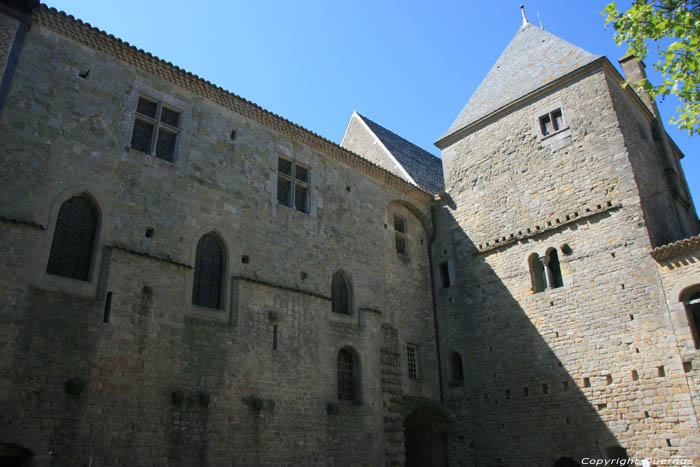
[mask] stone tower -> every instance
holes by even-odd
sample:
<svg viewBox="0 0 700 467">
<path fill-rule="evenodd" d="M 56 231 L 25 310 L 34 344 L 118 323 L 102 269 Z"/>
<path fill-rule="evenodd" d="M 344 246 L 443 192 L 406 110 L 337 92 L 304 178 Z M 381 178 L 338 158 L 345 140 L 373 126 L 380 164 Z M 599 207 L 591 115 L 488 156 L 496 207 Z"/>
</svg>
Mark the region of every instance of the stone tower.
<svg viewBox="0 0 700 467">
<path fill-rule="evenodd" d="M 450 459 L 463 459 L 463 465 L 552 465 L 564 458 L 612 458 L 623 455 L 690 458 L 699 451 L 698 420 L 654 260 L 650 255 L 653 247 L 697 233 L 697 221 L 678 162 L 680 156 L 654 114 L 630 88 L 620 88 L 621 77 L 606 58 L 591 54 L 537 27 L 525 22 L 445 135 L 436 144 L 441 150 L 448 198 L 435 210 L 436 238 L 433 250 L 444 398 L 456 415 L 452 430 Z"/>
</svg>

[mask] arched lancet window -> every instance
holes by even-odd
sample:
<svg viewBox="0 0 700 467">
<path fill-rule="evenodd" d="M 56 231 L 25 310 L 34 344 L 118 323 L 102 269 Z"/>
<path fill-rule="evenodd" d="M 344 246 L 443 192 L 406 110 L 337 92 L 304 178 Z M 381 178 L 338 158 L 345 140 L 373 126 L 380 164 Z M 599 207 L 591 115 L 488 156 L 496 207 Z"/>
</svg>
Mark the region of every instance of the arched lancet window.
<svg viewBox="0 0 700 467">
<path fill-rule="evenodd" d="M 349 315 L 350 313 L 350 290 L 348 282 L 344 275 L 340 270 L 333 275 L 331 289 L 332 312 Z"/>
<path fill-rule="evenodd" d="M 533 292 L 540 292 L 544 290 L 546 286 L 546 280 L 544 268 L 541 260 L 537 254 L 534 253 L 529 256 L 528 261 L 529 266 L 530 270 L 532 289 Z"/>
<path fill-rule="evenodd" d="M 683 292 L 680 298 L 684 304 L 689 325 L 696 348 L 700 348 L 700 284 L 692 287 Z"/>
<path fill-rule="evenodd" d="M 459 353 L 455 351 L 451 354 L 450 359 L 451 370 L 452 376 L 452 381 L 456 383 L 461 383 L 464 379 L 463 366 L 461 357 Z"/>
<path fill-rule="evenodd" d="M 354 351 L 348 348 L 343 348 L 338 352 L 337 359 L 338 395 L 338 399 L 348 401 L 359 402 L 359 363 Z"/>
<path fill-rule="evenodd" d="M 89 280 L 93 249 L 98 223 L 98 212 L 92 201 L 86 195 L 80 194 L 68 199 L 61 205 L 56 222 L 47 269 L 46 273 L 85 281 Z"/>
<path fill-rule="evenodd" d="M 213 233 L 208 233 L 201 237 L 197 245 L 192 300 L 192 304 L 212 308 L 220 308 L 222 292 L 222 282 L 224 271 L 224 249 L 218 237 Z"/>
<path fill-rule="evenodd" d="M 551 288 L 557 288 L 563 286 L 563 282 L 557 250 L 554 248 L 550 248 L 546 254 L 547 275 L 549 280 L 549 284 Z"/>
</svg>

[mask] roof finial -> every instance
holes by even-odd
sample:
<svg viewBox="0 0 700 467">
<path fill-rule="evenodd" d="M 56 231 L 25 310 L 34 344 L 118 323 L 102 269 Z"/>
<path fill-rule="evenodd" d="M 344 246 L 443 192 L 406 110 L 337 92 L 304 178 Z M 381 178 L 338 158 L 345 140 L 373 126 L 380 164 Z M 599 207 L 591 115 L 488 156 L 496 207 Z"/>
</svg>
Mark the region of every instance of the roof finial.
<svg viewBox="0 0 700 467">
<path fill-rule="evenodd" d="M 524 8 L 524 5 L 520 5 L 520 7 L 523 19 L 523 26 L 526 26 L 524 25 L 529 24 L 529 22 L 527 19 Z"/>
</svg>

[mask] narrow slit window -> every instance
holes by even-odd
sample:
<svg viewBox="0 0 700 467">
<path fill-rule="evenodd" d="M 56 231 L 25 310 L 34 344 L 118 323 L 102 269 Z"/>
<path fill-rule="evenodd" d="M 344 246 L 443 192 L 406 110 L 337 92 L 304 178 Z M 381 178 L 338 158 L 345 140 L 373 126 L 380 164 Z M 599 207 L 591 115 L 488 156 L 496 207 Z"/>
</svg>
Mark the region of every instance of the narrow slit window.
<svg viewBox="0 0 700 467">
<path fill-rule="evenodd" d="M 562 287 L 563 283 L 559 259 L 558 258 L 558 254 L 556 249 L 550 248 L 547 252 L 545 260 L 547 268 L 547 275 L 549 282 L 551 288 L 555 288 Z"/>
<path fill-rule="evenodd" d="M 333 275 L 331 287 L 331 295 L 332 311 L 339 314 L 350 315 L 350 295 L 348 282 L 342 272 L 338 271 Z"/>
<path fill-rule="evenodd" d="M 353 351 L 347 348 L 343 348 L 338 352 L 337 359 L 337 379 L 338 399 L 342 401 L 346 401 L 359 402 L 359 367 L 356 356 Z"/>
<path fill-rule="evenodd" d="M 460 383 L 464 380 L 464 376 L 462 360 L 460 354 L 456 351 L 451 354 L 450 361 L 452 373 L 452 379 L 453 383 Z"/>
<path fill-rule="evenodd" d="M 400 216 L 396 215 L 394 217 L 395 245 L 397 253 L 404 255 L 408 255 L 407 234 L 407 226 L 406 219 Z"/>
<path fill-rule="evenodd" d="M 417 348 L 418 347 L 412 344 L 408 344 L 406 349 L 407 351 L 407 355 L 408 375 L 409 379 L 416 380 L 418 377 Z"/>
<path fill-rule="evenodd" d="M 450 262 L 446 261 L 439 264 L 439 273 L 442 286 L 444 288 L 450 287 L 452 285 L 450 275 L 450 270 L 449 263 Z"/>
</svg>

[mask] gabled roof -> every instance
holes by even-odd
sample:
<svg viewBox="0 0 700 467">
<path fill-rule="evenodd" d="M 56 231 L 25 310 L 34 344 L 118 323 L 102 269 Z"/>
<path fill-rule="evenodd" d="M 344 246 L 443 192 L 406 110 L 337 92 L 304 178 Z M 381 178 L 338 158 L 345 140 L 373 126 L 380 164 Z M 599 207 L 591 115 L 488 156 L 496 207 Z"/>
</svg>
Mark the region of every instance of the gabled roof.
<svg viewBox="0 0 700 467">
<path fill-rule="evenodd" d="M 563 76 L 600 58 L 559 38 L 539 27 L 526 23 L 520 28 L 449 129 L 441 139 L 446 137 L 515 100 Z"/>
<path fill-rule="evenodd" d="M 435 194 L 444 191 L 444 179 L 441 159 L 367 118 L 356 112 L 357 117 L 361 119 L 380 141 L 396 161 L 408 174 L 419 187 L 428 192 Z"/>
</svg>

